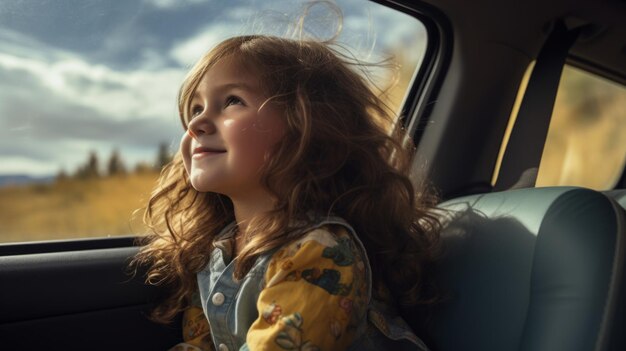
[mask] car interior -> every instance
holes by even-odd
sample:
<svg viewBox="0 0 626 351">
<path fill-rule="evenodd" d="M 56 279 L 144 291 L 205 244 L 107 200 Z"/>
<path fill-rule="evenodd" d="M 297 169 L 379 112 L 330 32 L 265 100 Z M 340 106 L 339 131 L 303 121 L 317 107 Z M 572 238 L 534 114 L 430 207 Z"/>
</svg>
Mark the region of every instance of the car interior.
<svg viewBox="0 0 626 351">
<path fill-rule="evenodd" d="M 626 262 L 626 170 L 622 164 L 621 175 L 613 187 L 602 191 L 575 186 L 535 186 L 561 74 L 565 63 L 626 87 L 626 0 L 536 1 L 376 0 L 380 4 L 416 17 L 426 25 L 430 45 L 405 101 L 406 126 L 417 147 L 414 163 L 416 178 L 426 178 L 439 193 L 441 217 L 444 224 L 441 258 L 433 269 L 445 298 L 430 310 L 427 322 L 418 321 L 413 310 L 405 311 L 405 316 L 432 351 L 472 350 L 626 350 L 625 296 Z M 43 349 L 144 350 L 166 349 L 182 340 L 180 317 L 168 326 L 151 322 L 146 315 L 166 290 L 145 284 L 141 273 L 129 276 L 126 266 L 138 249 L 133 236 L 107 238 L 0 244 L 0 349 L 33 350 Z M 502 147 L 525 74 L 529 75 L 506 146 Z"/>
</svg>

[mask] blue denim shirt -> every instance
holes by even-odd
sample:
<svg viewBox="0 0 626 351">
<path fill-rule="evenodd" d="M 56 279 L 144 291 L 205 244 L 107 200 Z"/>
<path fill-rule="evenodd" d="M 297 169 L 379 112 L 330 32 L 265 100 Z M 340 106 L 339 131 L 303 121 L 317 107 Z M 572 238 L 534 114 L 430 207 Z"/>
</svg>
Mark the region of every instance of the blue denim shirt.
<svg viewBox="0 0 626 351">
<path fill-rule="evenodd" d="M 239 281 L 233 280 L 233 272 L 235 265 L 225 247 L 217 243 L 221 240 L 233 236 L 234 223 L 225 228 L 217 237 L 216 244 L 206 268 L 197 274 L 201 305 L 209 323 L 212 338 L 216 349 L 220 351 L 235 350 L 248 350 L 246 339 L 250 327 L 259 317 L 257 301 L 266 284 L 265 273 L 275 251 L 260 256 L 245 277 Z M 302 234 L 330 225 L 340 225 L 347 229 L 364 262 L 367 282 L 367 318 L 362 318 L 357 328 L 354 340 L 348 350 L 428 350 L 424 343 L 413 333 L 411 329 L 401 317 L 388 312 L 387 306 L 371 299 L 371 271 L 364 246 L 357 236 L 353 228 L 341 218 L 329 217 L 303 229 Z"/>
</svg>

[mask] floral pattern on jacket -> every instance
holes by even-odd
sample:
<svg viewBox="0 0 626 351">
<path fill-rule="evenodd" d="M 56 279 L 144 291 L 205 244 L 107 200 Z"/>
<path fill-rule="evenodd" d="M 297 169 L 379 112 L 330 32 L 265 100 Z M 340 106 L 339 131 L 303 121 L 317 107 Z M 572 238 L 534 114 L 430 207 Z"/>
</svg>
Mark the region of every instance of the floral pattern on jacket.
<svg viewBox="0 0 626 351">
<path fill-rule="evenodd" d="M 265 285 L 256 304 L 261 315 L 250 327 L 247 338 L 248 349 L 305 350 L 333 350 L 347 349 L 354 339 L 358 324 L 365 316 L 367 304 L 367 285 L 363 259 L 346 230 L 340 227 L 330 229 L 322 228 L 310 232 L 300 239 L 274 253 L 265 273 Z"/>
</svg>

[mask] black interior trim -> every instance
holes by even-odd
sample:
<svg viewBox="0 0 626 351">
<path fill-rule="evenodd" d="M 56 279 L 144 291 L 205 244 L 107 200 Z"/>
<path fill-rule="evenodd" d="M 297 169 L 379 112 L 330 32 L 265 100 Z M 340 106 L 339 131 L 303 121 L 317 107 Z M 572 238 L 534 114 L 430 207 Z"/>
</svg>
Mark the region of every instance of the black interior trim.
<svg viewBox="0 0 626 351">
<path fill-rule="evenodd" d="M 101 249 L 114 248 L 130 247 L 135 245 L 136 236 L 122 236 L 118 237 L 96 238 L 87 238 L 59 240 L 10 243 L 4 243 L 0 244 L 0 256 L 20 255 L 31 254 L 46 253 Z"/>
<path fill-rule="evenodd" d="M 61 252 L 40 254 L 5 256 L 0 258 L 0 286 L 9 288 L 0 289 L 0 323 L 14 322 L 23 320 L 36 319 L 61 315 L 150 303 L 155 303 L 161 297 L 162 289 L 143 283 L 144 272 L 138 272 L 133 277 L 127 266 L 130 258 L 136 254 L 138 247 Z"/>
<path fill-rule="evenodd" d="M 475 182 L 471 183 L 467 183 L 460 187 L 440 194 L 442 201 L 445 201 L 456 198 L 469 195 L 489 193 L 492 192 L 493 188 L 490 182 Z"/>
<path fill-rule="evenodd" d="M 0 337 L 2 349 L 13 350 L 85 350 L 163 350 L 174 345 L 182 340 L 182 319 L 180 315 L 167 325 L 155 324 L 146 317 L 151 305 L 137 305 L 101 310 L 97 310 L 18 322 L 0 324 Z"/>
</svg>

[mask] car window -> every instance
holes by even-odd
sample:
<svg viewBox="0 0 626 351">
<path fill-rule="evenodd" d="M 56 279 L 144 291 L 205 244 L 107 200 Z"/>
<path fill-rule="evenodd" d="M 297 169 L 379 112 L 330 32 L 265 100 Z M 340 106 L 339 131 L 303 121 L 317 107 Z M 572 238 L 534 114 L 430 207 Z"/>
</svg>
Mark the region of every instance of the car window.
<svg viewBox="0 0 626 351">
<path fill-rule="evenodd" d="M 566 65 L 563 70 L 558 89 L 536 181 L 536 186 L 579 186 L 599 190 L 606 190 L 614 188 L 626 166 L 626 87 L 570 65 Z M 521 82 L 517 98 L 513 108 L 503 140 L 491 184 L 496 183 L 503 156 L 526 88 L 535 64 L 534 60 L 528 67 Z"/>
<path fill-rule="evenodd" d="M 612 189 L 618 181 L 624 169 L 626 158 L 626 87 L 571 66 L 566 66 L 562 75 L 545 146 L 538 173 L 537 186 L 566 185 L 587 187 L 598 190 Z"/>
<path fill-rule="evenodd" d="M 190 66 L 211 46 L 230 36 L 254 33 L 284 35 L 299 28 L 293 24 L 303 10 L 306 2 L 286 0 L 260 1 L 147 0 L 119 1 L 92 0 L 79 2 L 66 0 L 53 1 L 33 0 L 0 2 L 0 185 L 0 242 L 10 242 L 119 235 L 137 235 L 146 231 L 141 222 L 141 208 L 148 198 L 162 166 L 168 162 L 176 148 L 182 130 L 177 115 L 176 96 L 179 85 Z M 338 40 L 361 60 L 375 63 L 393 54 L 400 65 L 398 84 L 390 91 L 389 104 L 398 112 L 413 77 L 423 61 L 427 43 L 425 26 L 413 17 L 377 4 L 354 0 L 342 0 L 335 2 L 343 13 L 343 26 Z M 313 5 L 304 23 L 304 33 L 326 40 L 335 33 L 338 24 L 331 7 Z M 376 85 L 385 89 L 394 76 L 389 70 L 377 69 L 372 72 Z"/>
</svg>

